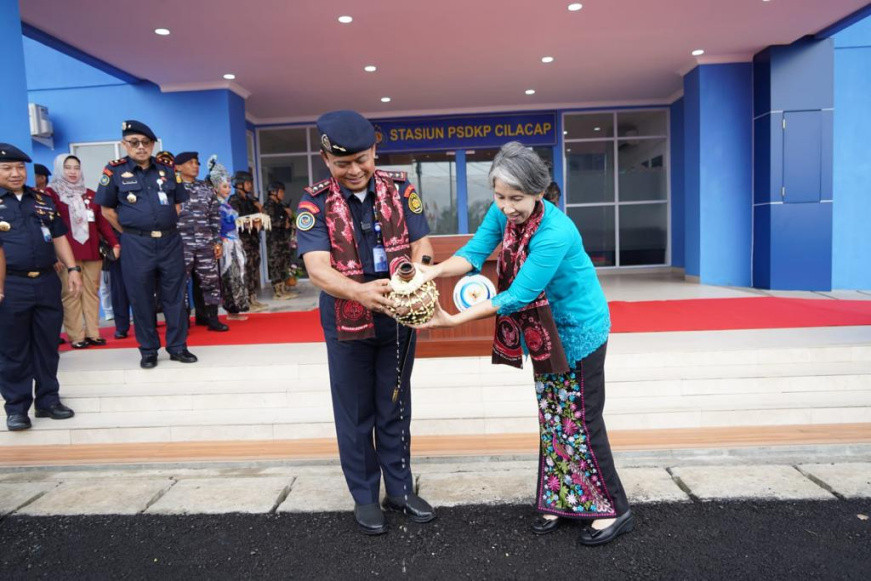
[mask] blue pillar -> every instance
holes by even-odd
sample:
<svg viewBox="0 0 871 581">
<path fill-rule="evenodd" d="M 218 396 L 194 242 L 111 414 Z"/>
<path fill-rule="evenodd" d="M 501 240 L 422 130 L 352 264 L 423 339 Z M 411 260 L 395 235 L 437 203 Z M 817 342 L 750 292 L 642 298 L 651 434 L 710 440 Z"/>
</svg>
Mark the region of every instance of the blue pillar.
<svg viewBox="0 0 871 581">
<path fill-rule="evenodd" d="M 28 102 L 20 15 L 17 1 L 0 2 L 0 55 L 3 55 L 3 84 L 2 107 L 0 107 L 0 141 L 9 142 L 29 154 L 32 150 L 28 114 Z M 28 180 L 32 184 L 32 178 Z"/>
<path fill-rule="evenodd" d="M 462 149 L 457 149 L 455 155 L 456 178 L 457 190 L 456 202 L 457 206 L 458 230 L 458 234 L 467 234 L 469 229 L 468 222 L 468 204 L 467 181 L 466 150 Z"/>
<path fill-rule="evenodd" d="M 746 286 L 750 284 L 752 173 L 752 66 L 748 63 L 699 65 L 684 77 L 684 207 L 685 273 L 705 284 Z"/>
<path fill-rule="evenodd" d="M 756 287 L 783 290 L 830 290 L 832 286 L 832 250 L 833 44 L 831 40 L 802 39 L 788 46 L 769 47 L 754 57 L 754 218 L 753 283 Z"/>
<path fill-rule="evenodd" d="M 871 198 L 868 194 L 871 174 L 871 157 L 868 152 L 868 139 L 871 134 L 871 15 L 834 35 L 834 158 L 833 175 L 834 183 L 832 261 L 832 288 L 866 290 L 871 289 L 871 229 L 868 223 L 871 216 Z"/>
</svg>

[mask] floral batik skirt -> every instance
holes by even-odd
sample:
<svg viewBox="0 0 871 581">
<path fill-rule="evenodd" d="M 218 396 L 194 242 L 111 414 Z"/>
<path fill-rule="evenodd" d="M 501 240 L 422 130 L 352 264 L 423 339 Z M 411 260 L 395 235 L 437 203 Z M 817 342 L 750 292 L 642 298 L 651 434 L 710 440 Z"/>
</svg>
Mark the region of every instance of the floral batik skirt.
<svg viewBox="0 0 871 581">
<path fill-rule="evenodd" d="M 223 302 L 223 306 L 228 313 L 235 314 L 248 311 L 250 307 L 244 278 L 245 256 L 240 242 L 236 239 L 222 239 L 223 253 L 220 265 Z"/>
<path fill-rule="evenodd" d="M 629 507 L 622 485 L 615 469 L 602 413 L 604 406 L 604 364 L 607 342 L 576 365 L 575 369 L 566 374 L 536 374 L 535 385 L 539 414 L 540 436 L 540 457 L 536 504 L 539 511 L 564 517 L 589 519 L 615 517 L 627 511 Z"/>
</svg>

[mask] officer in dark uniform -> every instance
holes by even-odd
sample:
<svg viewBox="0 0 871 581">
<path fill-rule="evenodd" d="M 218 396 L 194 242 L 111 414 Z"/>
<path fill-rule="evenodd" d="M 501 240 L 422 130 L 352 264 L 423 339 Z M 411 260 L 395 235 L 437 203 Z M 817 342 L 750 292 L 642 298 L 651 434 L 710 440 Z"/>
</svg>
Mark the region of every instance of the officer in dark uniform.
<svg viewBox="0 0 871 581">
<path fill-rule="evenodd" d="M 364 534 L 386 533 L 386 523 L 378 501 L 382 474 L 387 494 L 384 508 L 404 512 L 415 522 L 427 522 L 436 517 L 431 506 L 414 493 L 409 453 L 410 402 L 409 385 L 414 343 L 405 369 L 400 401 L 394 404 L 392 395 L 397 383 L 397 346 L 411 331 L 383 313 L 389 305 L 389 268 L 383 242 L 393 237 L 383 230 L 388 226 L 400 232 L 407 228 L 405 247 L 410 258 L 420 263 L 422 256 L 433 254 L 420 198 L 404 172 L 382 172 L 375 169 L 375 132 L 371 123 L 354 111 L 338 111 L 322 115 L 316 123 L 321 136 L 322 157 L 332 177 L 307 188 L 297 208 L 298 247 L 312 282 L 323 290 L 320 296 L 320 316 L 326 339 L 334 415 L 342 468 L 355 503 L 355 517 Z M 376 211 L 387 201 L 397 225 Z M 359 334 L 351 321 L 368 321 L 363 334 Z"/>
<path fill-rule="evenodd" d="M 5 285 L 0 277 L 0 390 L 5 401 L 8 428 L 11 432 L 31 428 L 28 411 L 35 398 L 36 417 L 71 418 L 75 413 L 60 402 L 57 376 L 58 362 L 57 340 L 62 324 L 61 282 L 53 267 L 59 258 L 68 269 L 70 290 L 77 295 L 82 289 L 81 268 L 77 266 L 65 234 L 67 230 L 50 197 L 26 186 L 26 163 L 31 161 L 27 155 L 10 144 L 0 142 L 0 245 L 5 255 Z"/>
<path fill-rule="evenodd" d="M 51 172 L 44 164 L 34 164 L 35 185 L 35 189 L 41 192 L 45 192 L 48 182 L 49 177 L 53 174 Z"/>
<path fill-rule="evenodd" d="M 151 155 L 156 141 L 154 133 L 142 122 L 130 120 L 122 123 L 122 144 L 128 153 L 126 157 L 110 162 L 103 171 L 95 200 L 103 209 L 103 214 L 121 235 L 123 277 L 132 308 L 135 334 L 141 353 L 141 367 L 147 369 L 156 367 L 160 340 L 156 330 L 155 287 L 162 304 L 166 323 L 166 348 L 172 360 L 187 363 L 197 362 L 197 358 L 186 348 L 188 321 L 184 305 L 186 282 L 182 242 L 177 227 L 179 205 L 188 200 L 187 190 L 176 180 L 173 168 L 159 162 Z"/>
<path fill-rule="evenodd" d="M 239 237 L 246 257 L 244 278 L 247 289 L 251 311 L 261 311 L 266 309 L 267 305 L 258 300 L 258 293 L 260 285 L 261 245 L 260 229 L 256 227 L 239 229 Z M 238 170 L 233 177 L 234 192 L 228 200 L 228 204 L 237 211 L 240 217 L 261 213 L 263 208 L 259 201 L 255 197 L 253 185 L 253 176 L 248 171 Z"/>
<path fill-rule="evenodd" d="M 181 152 L 175 158 L 175 169 L 181 183 L 188 193 L 189 201 L 182 204 L 179 216 L 179 228 L 183 243 L 186 273 L 193 282 L 193 298 L 196 309 L 196 319 L 199 325 L 201 320 L 211 331 L 224 332 L 230 329 L 218 320 L 218 308 L 222 301 L 218 261 L 222 251 L 220 232 L 221 225 L 220 210 L 220 203 L 213 189 L 205 182 L 197 179 L 200 169 L 200 165 L 197 152 Z"/>
</svg>

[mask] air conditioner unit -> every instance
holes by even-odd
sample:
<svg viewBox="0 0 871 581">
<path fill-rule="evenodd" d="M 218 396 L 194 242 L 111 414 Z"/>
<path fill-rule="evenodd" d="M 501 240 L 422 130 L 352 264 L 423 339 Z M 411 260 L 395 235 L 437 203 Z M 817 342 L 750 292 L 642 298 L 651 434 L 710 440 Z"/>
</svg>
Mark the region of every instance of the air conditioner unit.
<svg viewBox="0 0 871 581">
<path fill-rule="evenodd" d="M 53 132 L 53 127 L 49 117 L 49 112 L 47 107 L 33 103 L 29 103 L 28 108 L 29 113 L 30 131 L 31 136 L 35 138 L 48 138 L 52 136 Z"/>
</svg>

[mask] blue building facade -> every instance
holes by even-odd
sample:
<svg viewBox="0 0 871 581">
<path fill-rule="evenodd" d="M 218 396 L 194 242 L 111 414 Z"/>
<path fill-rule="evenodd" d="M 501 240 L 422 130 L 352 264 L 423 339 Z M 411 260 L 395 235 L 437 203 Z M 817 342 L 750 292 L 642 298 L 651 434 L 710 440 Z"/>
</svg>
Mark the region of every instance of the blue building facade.
<svg viewBox="0 0 871 581">
<path fill-rule="evenodd" d="M 534 148 L 553 165 L 554 178 L 563 191 L 561 206 L 578 225 L 595 264 L 604 268 L 673 267 L 699 283 L 799 290 L 871 289 L 871 190 L 871 157 L 864 142 L 871 130 L 871 19 L 867 11 L 790 45 L 766 47 L 749 62 L 698 65 L 683 76 L 683 94 L 671 103 L 653 102 L 648 106 L 523 111 L 374 119 L 380 135 L 379 165 L 409 171 L 428 202 L 427 215 L 436 234 L 473 233 L 490 200 L 485 174 L 498 145 L 514 138 Z M 287 182 L 292 193 L 324 176 L 312 123 L 256 126 L 245 120 L 245 95 L 228 88 L 173 93 L 93 58 L 21 22 L 16 2 L 0 6 L 0 44 L 7 72 L 0 118 L 0 138 L 31 152 L 35 162 L 50 166 L 58 153 L 87 151 L 108 162 L 119 138 L 121 121 L 132 117 L 148 123 L 159 136 L 163 150 L 199 150 L 202 160 L 213 152 L 232 170 L 253 168 L 262 187 L 274 178 Z M 47 106 L 54 129 L 51 139 L 31 139 L 27 103 Z"/>
</svg>

